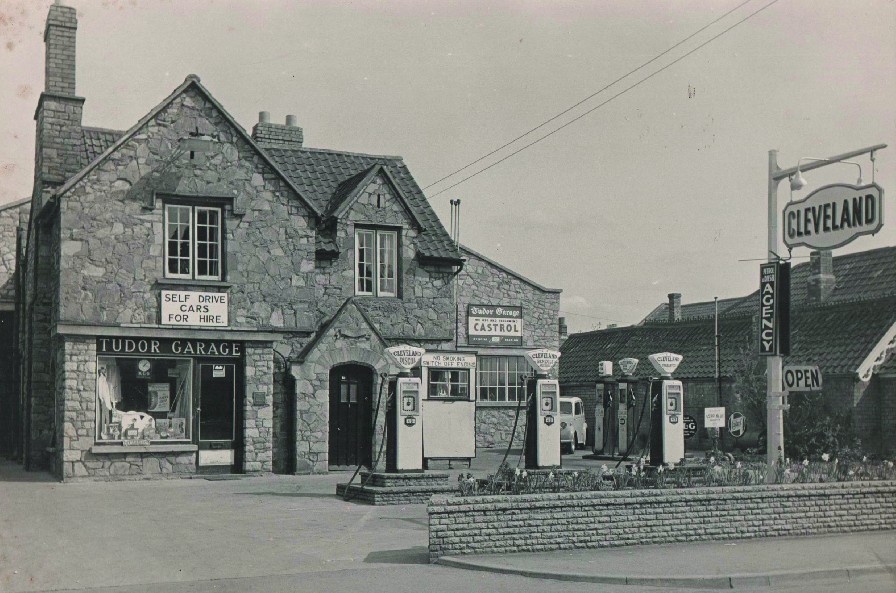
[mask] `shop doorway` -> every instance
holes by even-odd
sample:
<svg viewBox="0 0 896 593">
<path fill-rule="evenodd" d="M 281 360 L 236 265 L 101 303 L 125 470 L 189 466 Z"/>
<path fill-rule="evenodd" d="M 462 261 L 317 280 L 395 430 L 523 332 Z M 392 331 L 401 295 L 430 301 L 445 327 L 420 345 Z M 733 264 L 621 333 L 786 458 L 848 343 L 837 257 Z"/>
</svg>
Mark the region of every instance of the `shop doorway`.
<svg viewBox="0 0 896 593">
<path fill-rule="evenodd" d="M 329 466 L 351 466 L 364 465 L 371 468 L 372 460 L 372 398 L 373 370 L 355 363 L 332 367 L 329 377 L 329 414 Z"/>
<path fill-rule="evenodd" d="M 241 445 L 239 437 L 240 403 L 237 376 L 238 367 L 235 363 L 199 362 L 198 367 L 194 414 L 195 424 L 195 432 L 199 449 L 197 459 L 199 473 L 235 473 L 241 466 Z"/>
</svg>

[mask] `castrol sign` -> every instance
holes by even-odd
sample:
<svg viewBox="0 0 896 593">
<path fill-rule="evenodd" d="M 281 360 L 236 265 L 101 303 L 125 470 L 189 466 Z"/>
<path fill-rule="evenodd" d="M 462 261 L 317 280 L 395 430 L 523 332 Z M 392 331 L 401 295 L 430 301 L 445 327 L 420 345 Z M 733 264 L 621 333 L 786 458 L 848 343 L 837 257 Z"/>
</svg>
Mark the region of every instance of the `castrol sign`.
<svg viewBox="0 0 896 593">
<path fill-rule="evenodd" d="M 833 249 L 847 244 L 862 235 L 877 233 L 883 226 L 883 189 L 878 185 L 873 183 L 859 187 L 847 184 L 835 184 L 822 187 L 808 195 L 805 199 L 787 204 L 783 214 L 784 242 L 788 247 L 806 246 L 815 249 Z"/>
<path fill-rule="evenodd" d="M 425 351 L 424 349 L 406 345 L 401 345 L 385 349 L 399 367 L 405 370 L 409 370 L 419 363 Z"/>
<path fill-rule="evenodd" d="M 539 349 L 525 352 L 525 357 L 535 370 L 544 373 L 549 372 L 560 358 L 561 352 L 547 349 Z"/>
</svg>

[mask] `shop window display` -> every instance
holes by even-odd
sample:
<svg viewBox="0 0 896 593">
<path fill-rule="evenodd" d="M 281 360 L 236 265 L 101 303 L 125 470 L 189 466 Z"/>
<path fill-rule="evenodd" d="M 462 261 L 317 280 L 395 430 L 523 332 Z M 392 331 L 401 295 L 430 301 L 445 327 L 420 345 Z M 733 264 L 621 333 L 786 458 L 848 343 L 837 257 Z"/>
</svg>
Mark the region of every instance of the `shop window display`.
<svg viewBox="0 0 896 593">
<path fill-rule="evenodd" d="M 147 444 L 154 442 L 190 441 L 190 415 L 192 392 L 192 363 L 187 359 L 99 357 L 97 367 L 97 428 L 96 441 L 101 442 L 120 442 L 124 444 Z"/>
</svg>

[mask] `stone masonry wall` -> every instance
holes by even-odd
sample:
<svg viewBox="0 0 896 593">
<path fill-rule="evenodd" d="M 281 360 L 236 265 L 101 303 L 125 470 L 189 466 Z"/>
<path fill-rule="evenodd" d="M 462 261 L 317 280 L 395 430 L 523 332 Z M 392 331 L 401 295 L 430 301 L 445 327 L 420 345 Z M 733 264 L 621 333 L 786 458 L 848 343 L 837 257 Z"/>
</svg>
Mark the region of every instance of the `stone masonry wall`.
<svg viewBox="0 0 896 593">
<path fill-rule="evenodd" d="M 430 559 L 434 561 L 442 556 L 481 553 L 525 552 L 714 540 L 856 532 L 896 528 L 896 481 L 701 488 L 683 490 L 644 490 L 507 496 L 454 497 L 435 495 L 428 506 Z"/>
<path fill-rule="evenodd" d="M 0 302 L 13 303 L 15 296 L 15 287 L 13 279 L 16 266 L 16 242 L 20 216 L 22 216 L 22 223 L 27 224 L 30 207 L 30 201 L 27 200 L 0 205 Z"/>
<path fill-rule="evenodd" d="M 560 290 L 547 290 L 511 274 L 467 249 L 463 249 L 462 254 L 467 260 L 462 271 L 457 275 L 458 291 L 458 344 L 467 345 L 467 308 L 469 304 L 521 306 L 523 315 L 523 333 L 522 346 L 527 349 L 538 348 L 559 349 L 558 319 Z"/>
<path fill-rule="evenodd" d="M 516 405 L 500 407 L 486 407 L 481 405 L 477 407 L 475 420 L 476 424 L 476 448 L 507 447 L 513 433 L 515 412 L 518 416 L 516 430 L 513 440 L 515 447 L 523 447 L 526 423 L 526 415 L 525 408 L 517 412 Z"/>
<path fill-rule="evenodd" d="M 243 438 L 244 442 L 243 469 L 244 473 L 269 473 L 273 471 L 273 386 L 271 380 L 274 368 L 273 354 L 268 344 L 247 342 L 245 346 L 245 382 L 244 427 Z"/>
<path fill-rule="evenodd" d="M 227 291 L 229 295 L 229 327 L 236 329 L 275 328 L 281 330 L 311 329 L 314 325 L 314 219 L 304 203 L 195 87 L 190 87 L 61 198 L 62 237 L 61 318 L 62 322 L 108 324 L 158 324 L 160 289 Z M 229 288 L 198 281 L 166 285 L 164 254 L 164 211 L 162 200 L 153 197 L 176 194 L 187 201 L 212 196 L 234 196 L 233 211 L 224 210 L 224 281 L 230 284 Z M 180 140 L 198 132 L 216 139 L 208 153 L 177 152 Z"/>
</svg>

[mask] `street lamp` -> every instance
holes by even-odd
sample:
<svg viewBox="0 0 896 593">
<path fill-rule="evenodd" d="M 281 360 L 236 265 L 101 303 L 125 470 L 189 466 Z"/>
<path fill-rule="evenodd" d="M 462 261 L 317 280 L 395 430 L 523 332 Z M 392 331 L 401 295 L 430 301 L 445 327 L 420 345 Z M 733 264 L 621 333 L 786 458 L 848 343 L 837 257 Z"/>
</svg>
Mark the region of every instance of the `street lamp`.
<svg viewBox="0 0 896 593">
<path fill-rule="evenodd" d="M 795 176 L 790 177 L 790 188 L 794 191 L 802 189 L 807 184 L 801 173 L 801 163 L 803 160 L 812 161 L 822 161 L 829 162 L 831 159 L 827 159 L 808 157 L 801 157 L 797 164 Z M 859 168 L 859 175 L 855 185 L 863 185 L 863 179 L 862 170 L 860 164 L 856 162 L 843 160 L 838 162 L 855 165 Z"/>
<path fill-rule="evenodd" d="M 795 177 L 794 182 L 800 182 L 805 185 L 801 172 L 816 169 L 854 157 L 869 153 L 873 162 L 875 151 L 886 148 L 887 144 L 880 144 L 824 159 L 799 159 L 797 166 L 786 169 L 779 168 L 777 161 L 777 150 L 769 150 L 768 191 L 768 263 L 775 263 L 780 257 L 777 194 L 778 185 L 781 180 Z M 774 469 L 784 452 L 783 422 L 784 400 L 785 393 L 782 383 L 783 360 L 781 355 L 767 356 L 767 463 L 770 470 Z M 769 470 L 768 474 L 770 481 L 775 472 Z M 801 160 L 813 161 L 801 166 Z"/>
</svg>

